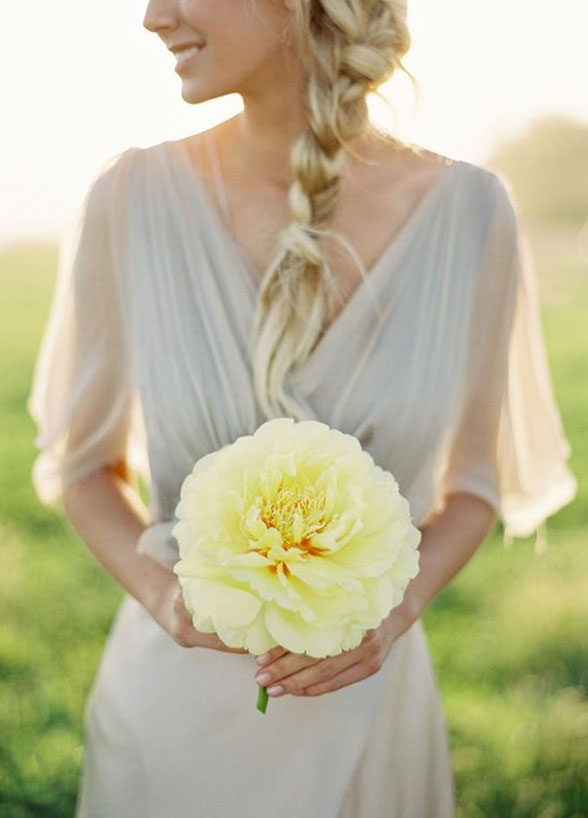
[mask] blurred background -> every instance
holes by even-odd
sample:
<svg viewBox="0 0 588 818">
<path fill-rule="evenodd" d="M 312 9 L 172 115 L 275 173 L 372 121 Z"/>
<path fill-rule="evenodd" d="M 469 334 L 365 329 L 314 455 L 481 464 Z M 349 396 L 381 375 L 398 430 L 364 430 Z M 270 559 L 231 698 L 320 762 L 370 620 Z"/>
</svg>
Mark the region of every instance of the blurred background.
<svg viewBox="0 0 588 818">
<path fill-rule="evenodd" d="M 533 248 L 542 306 L 542 320 L 555 393 L 572 450 L 570 465 L 580 484 L 577 499 L 547 521 L 547 541 L 521 538 L 505 548 L 500 523 L 457 577 L 423 614 L 451 738 L 460 818 L 586 818 L 588 814 L 588 174 L 588 7 L 584 0 L 562 0 L 557 4 L 504 0 L 409 0 L 409 24 L 414 44 L 404 61 L 419 83 L 418 97 L 404 74 L 393 78 L 382 90 L 389 104 L 370 100 L 372 117 L 382 126 L 429 149 L 499 171 L 509 179 Z M 40 506 L 30 484 L 35 430 L 26 408 L 33 365 L 48 311 L 56 273 L 57 244 L 102 163 L 130 145 L 145 146 L 208 128 L 241 110 L 236 94 L 193 107 L 182 101 L 172 55 L 141 25 L 146 3 L 138 0 L 55 0 L 51 3 L 11 4 L 3 9 L 0 37 L 0 256 L 1 336 L 0 476 L 0 818 L 71 817 L 81 760 L 83 709 L 122 590 L 100 568 L 57 511 Z"/>
</svg>

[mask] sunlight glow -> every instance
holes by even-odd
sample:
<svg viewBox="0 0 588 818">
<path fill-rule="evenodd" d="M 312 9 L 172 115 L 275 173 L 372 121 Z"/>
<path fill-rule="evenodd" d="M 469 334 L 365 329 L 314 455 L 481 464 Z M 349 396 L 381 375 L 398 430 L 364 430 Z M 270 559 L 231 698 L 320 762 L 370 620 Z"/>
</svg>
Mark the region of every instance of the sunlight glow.
<svg viewBox="0 0 588 818">
<path fill-rule="evenodd" d="M 60 234 L 101 164 L 130 145 L 144 146 L 204 129 L 236 113 L 242 106 L 237 94 L 191 107 L 183 101 L 173 59 L 156 36 L 142 28 L 145 0 L 100 0 L 58 0 L 35 4 L 33 26 L 30 5 L 13 3 L 4 12 L 0 75 L 4 120 L 0 135 L 0 242 L 23 238 L 54 238 Z M 493 0 L 447 0 L 442 4 L 427 0 L 409 0 L 409 24 L 414 42 L 404 61 L 419 83 L 420 99 L 415 99 L 409 79 L 399 74 L 384 89 L 394 108 L 394 115 L 377 99 L 370 100 L 370 111 L 377 122 L 425 147 L 453 157 L 482 163 L 498 140 L 519 133 L 535 115 L 559 112 L 588 121 L 588 52 L 585 47 L 585 33 L 588 29 L 588 7 L 583 0 L 559 0 L 556 14 L 552 6 L 528 0 Z"/>
</svg>

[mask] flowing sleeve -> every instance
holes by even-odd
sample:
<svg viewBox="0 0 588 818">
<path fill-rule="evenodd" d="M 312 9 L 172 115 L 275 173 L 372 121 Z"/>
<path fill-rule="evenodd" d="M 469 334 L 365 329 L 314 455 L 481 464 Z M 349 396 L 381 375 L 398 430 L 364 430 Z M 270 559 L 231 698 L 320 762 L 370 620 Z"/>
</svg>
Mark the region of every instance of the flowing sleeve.
<svg viewBox="0 0 588 818">
<path fill-rule="evenodd" d="M 499 174 L 485 171 L 490 197 L 489 215 L 470 315 L 464 384 L 464 398 L 453 434 L 440 491 L 443 501 L 452 492 L 468 492 L 480 497 L 490 504 L 504 527 L 505 543 L 513 538 L 538 534 L 546 519 L 572 500 L 577 495 L 577 482 L 567 463 L 571 450 L 554 396 L 541 325 L 539 296 L 532 252 L 510 184 Z"/>
<path fill-rule="evenodd" d="M 48 317 L 36 359 L 27 407 L 38 428 L 34 446 L 39 450 L 32 467 L 32 483 L 41 502 L 52 505 L 61 503 L 64 489 L 68 484 L 104 466 L 112 466 L 124 479 L 129 480 L 128 450 L 134 407 L 128 336 L 124 313 L 124 297 L 113 224 L 120 224 L 123 202 L 122 174 L 134 149 L 130 148 L 105 165 L 92 183 L 81 206 L 60 241 L 57 276 Z"/>
</svg>

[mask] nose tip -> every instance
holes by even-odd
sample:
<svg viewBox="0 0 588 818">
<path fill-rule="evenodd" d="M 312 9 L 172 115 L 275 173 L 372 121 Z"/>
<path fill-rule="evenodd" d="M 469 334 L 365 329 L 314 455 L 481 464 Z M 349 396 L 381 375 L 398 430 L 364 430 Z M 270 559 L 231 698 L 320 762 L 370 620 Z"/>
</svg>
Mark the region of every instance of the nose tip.
<svg viewBox="0 0 588 818">
<path fill-rule="evenodd" d="M 142 23 L 143 27 L 149 31 L 156 33 L 163 28 L 173 28 L 176 23 L 175 17 L 170 3 L 163 0 L 150 0 L 147 5 Z"/>
</svg>

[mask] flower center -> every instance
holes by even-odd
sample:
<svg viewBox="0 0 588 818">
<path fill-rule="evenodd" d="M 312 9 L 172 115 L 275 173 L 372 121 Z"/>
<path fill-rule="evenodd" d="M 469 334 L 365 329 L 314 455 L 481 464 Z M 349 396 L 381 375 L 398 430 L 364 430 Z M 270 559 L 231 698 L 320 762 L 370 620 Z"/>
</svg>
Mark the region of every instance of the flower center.
<svg viewBox="0 0 588 818">
<path fill-rule="evenodd" d="M 280 532 L 281 538 L 281 547 L 279 551 L 291 551 L 299 558 L 307 558 L 311 556 L 320 556 L 329 550 L 312 545 L 312 537 L 324 529 L 328 521 L 325 517 L 325 496 L 324 489 L 317 490 L 314 486 L 308 485 L 301 489 L 299 485 L 289 485 L 283 478 L 276 490 L 267 498 L 261 499 L 259 517 L 268 530 L 272 528 Z M 272 547 L 258 549 L 265 556 L 275 557 L 275 564 L 270 568 L 274 573 L 281 562 L 285 574 L 289 573 L 285 560 L 275 553 L 276 549 Z"/>
</svg>

